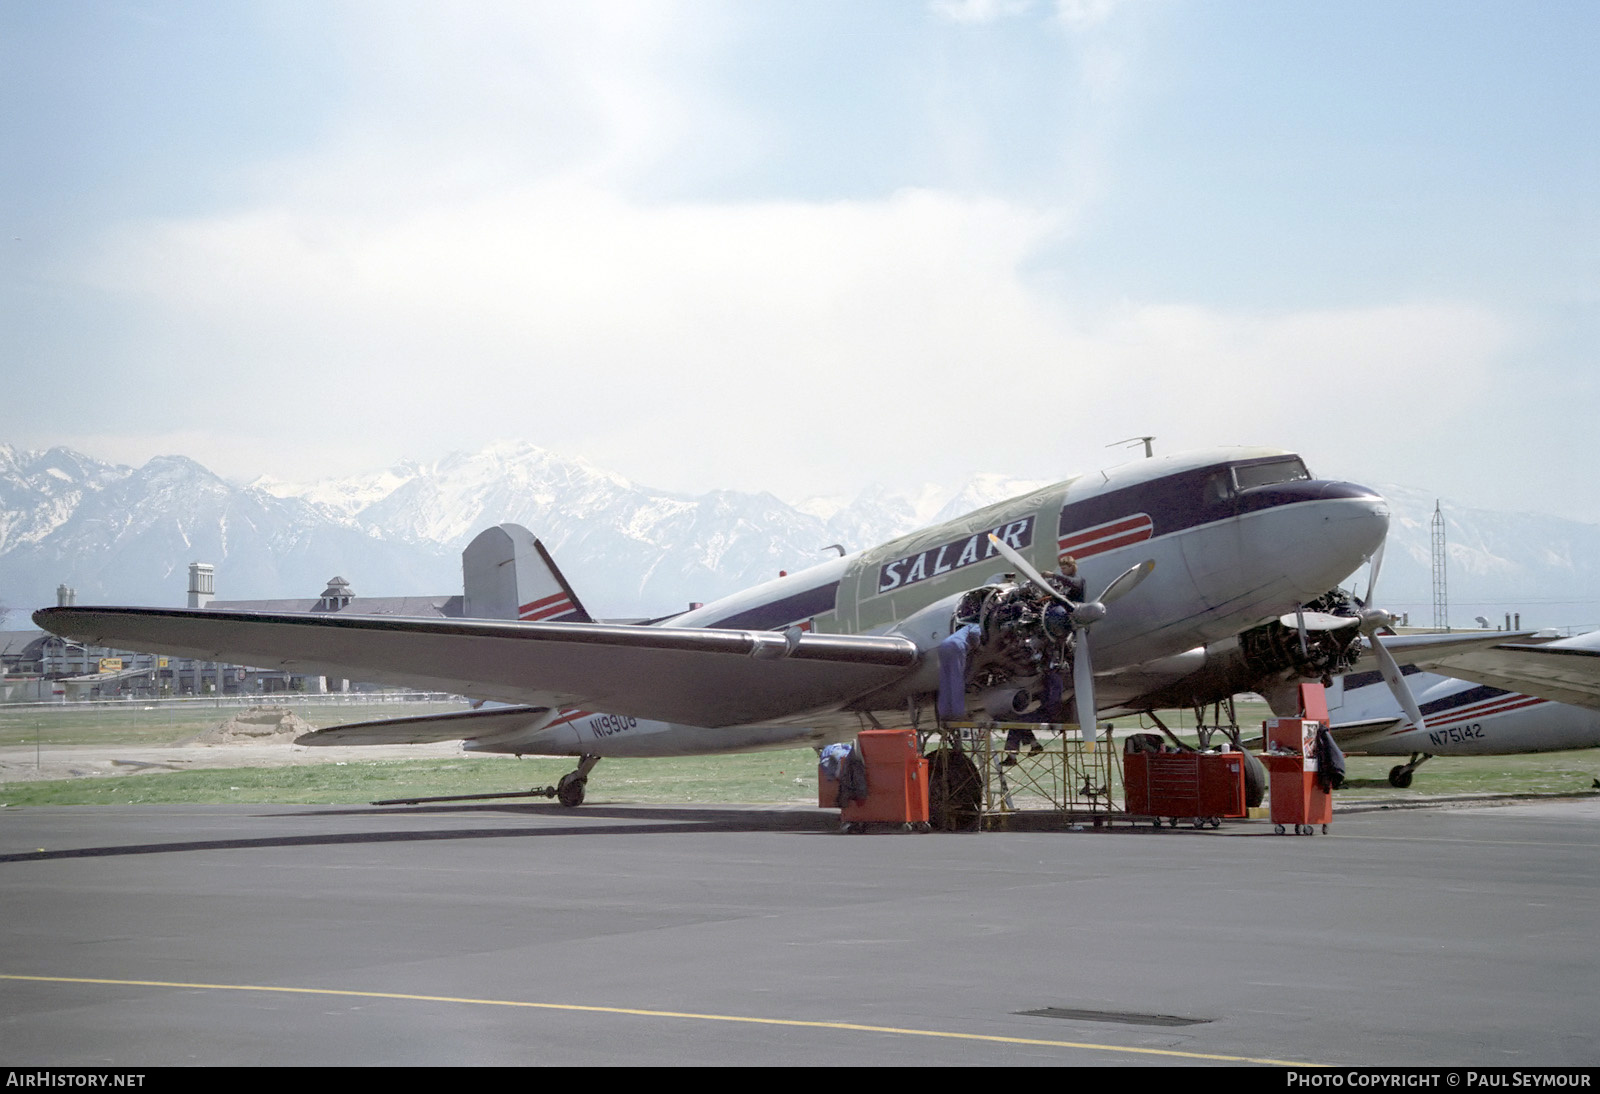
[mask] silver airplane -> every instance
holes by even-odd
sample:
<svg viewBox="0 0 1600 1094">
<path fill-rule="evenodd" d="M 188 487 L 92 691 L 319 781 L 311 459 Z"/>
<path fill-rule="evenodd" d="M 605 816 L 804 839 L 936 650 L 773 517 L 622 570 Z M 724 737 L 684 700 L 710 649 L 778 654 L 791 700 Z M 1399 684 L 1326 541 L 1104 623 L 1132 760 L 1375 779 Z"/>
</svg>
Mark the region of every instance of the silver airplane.
<svg viewBox="0 0 1600 1094">
<path fill-rule="evenodd" d="M 1050 699 L 1050 680 L 1071 681 L 1069 709 L 1091 734 L 1099 716 L 1195 672 L 1194 652 L 1278 620 L 1344 579 L 1380 549 L 1390 513 L 1378 492 L 1352 483 L 1314 478 L 1293 452 L 1250 447 L 1146 459 L 1071 479 L 769 582 L 672 617 L 643 624 L 593 622 L 544 550 L 541 595 L 506 590 L 515 619 L 434 619 L 120 607 L 58 607 L 34 613 L 39 627 L 99 645 L 457 692 L 511 706 L 335 727 L 301 738 L 307 744 L 397 743 L 460 739 L 472 751 L 581 757 L 557 789 L 563 804 L 580 805 L 589 773 L 600 758 L 718 753 L 821 743 L 888 719 L 923 726 L 936 706 L 991 714 L 1024 712 Z M 966 673 L 940 697 L 940 647 L 957 635 L 966 646 Z M 1053 572 L 1070 556 L 1094 598 L 1071 597 Z"/>
<path fill-rule="evenodd" d="M 1390 640 L 1426 721 L 1421 725 L 1400 713 L 1377 672 L 1355 672 L 1334 680 L 1327 694 L 1335 739 L 1345 751 L 1357 754 L 1411 757 L 1388 772 L 1391 785 L 1408 787 L 1417 768 L 1433 756 L 1500 755 L 1600 747 L 1600 631 L 1571 638 L 1549 641 L 1526 635 L 1496 635 L 1469 645 L 1449 642 L 1450 636 L 1414 636 Z"/>
</svg>

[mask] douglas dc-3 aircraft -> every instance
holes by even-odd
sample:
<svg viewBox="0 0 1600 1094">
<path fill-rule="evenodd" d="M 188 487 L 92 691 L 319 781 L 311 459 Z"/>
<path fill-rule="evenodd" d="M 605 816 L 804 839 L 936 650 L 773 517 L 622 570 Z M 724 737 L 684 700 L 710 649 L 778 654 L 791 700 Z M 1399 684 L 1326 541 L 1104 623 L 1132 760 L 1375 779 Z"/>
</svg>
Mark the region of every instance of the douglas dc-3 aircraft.
<svg viewBox="0 0 1600 1094">
<path fill-rule="evenodd" d="M 1296 454 L 1257 447 L 1142 460 L 1065 481 L 643 626 L 592 622 L 552 563 L 550 595 L 517 604 L 519 620 L 414 619 L 119 607 L 59 607 L 35 613 L 38 625 L 62 636 L 113 647 L 447 690 L 514 706 L 326 729 L 301 739 L 308 744 L 393 743 L 464 739 L 468 750 L 582 757 L 557 790 L 563 804 L 579 805 L 589 771 L 601 757 L 701 754 L 819 743 L 876 723 L 879 714 L 916 724 L 938 696 L 941 643 L 969 621 L 968 665 L 957 709 L 1006 714 L 1038 705 L 1049 675 L 1067 678 L 1089 733 L 1097 712 L 1148 709 L 1147 696 L 1196 672 L 1207 647 L 1272 623 L 1329 590 L 1376 552 L 1386 537 L 1389 507 L 1375 491 L 1352 483 L 1312 478 Z M 1096 600 L 1073 601 L 1044 576 L 1070 555 Z"/>
</svg>

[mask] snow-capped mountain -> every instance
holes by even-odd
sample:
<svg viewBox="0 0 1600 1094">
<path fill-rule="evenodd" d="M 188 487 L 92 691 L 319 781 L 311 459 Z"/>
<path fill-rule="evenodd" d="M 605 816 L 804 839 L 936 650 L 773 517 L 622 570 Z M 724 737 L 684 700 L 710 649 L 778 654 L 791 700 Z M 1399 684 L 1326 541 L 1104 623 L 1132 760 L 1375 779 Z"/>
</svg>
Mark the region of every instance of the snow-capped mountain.
<svg viewBox="0 0 1600 1094">
<path fill-rule="evenodd" d="M 211 561 L 225 577 L 226 596 L 239 598 L 316 594 L 328 577 L 346 567 L 375 585 L 415 588 L 418 581 L 434 587 L 460 563 L 443 545 L 418 544 L 394 553 L 353 525 L 335 522 L 302 499 L 274 497 L 258 489 L 236 487 L 184 456 L 157 457 L 136 470 L 104 464 L 65 449 L 42 453 L 11 453 L 13 463 L 27 472 L 16 479 L 33 490 L 9 490 L 0 501 L 0 526 L 17 531 L 0 544 L 0 600 L 20 608 L 54 603 L 58 583 L 75 588 L 80 603 L 183 604 L 189 561 Z"/>
<path fill-rule="evenodd" d="M 0 445 L 0 601 L 19 609 L 52 603 L 59 582 L 76 588 L 80 602 L 183 604 L 189 561 L 214 563 L 220 600 L 315 595 L 335 573 L 348 579 L 359 595 L 446 594 L 460 591 L 459 551 L 479 530 L 507 520 L 531 528 L 552 551 L 592 613 L 605 617 L 665 614 L 821 561 L 834 543 L 856 551 L 912 529 L 1045 485 L 986 473 L 955 485 L 870 486 L 854 497 L 812 498 L 792 505 L 769 494 L 716 491 L 694 496 L 663 492 L 524 442 L 503 442 L 478 451 L 346 478 L 297 484 L 264 478 L 234 486 L 184 457 L 162 457 L 134 470 L 60 448 L 36 454 Z M 1507 611 L 1521 612 L 1524 625 L 1600 625 L 1600 527 L 1544 516 L 1473 509 L 1446 500 L 1451 622 L 1461 628 L 1481 614 L 1498 624 Z M 1387 609 L 1409 611 L 1413 624 L 1431 623 L 1430 521 L 1436 498 L 1412 487 L 1388 486 L 1394 516 L 1378 599 Z M 1365 592 L 1365 575 L 1347 584 Z"/>
<path fill-rule="evenodd" d="M 95 494 L 132 473 L 131 468 L 103 463 L 59 446 L 42 453 L 22 451 L 0 443 L 0 557 L 21 545 L 35 544 L 50 536 L 73 516 L 87 496 Z"/>
<path fill-rule="evenodd" d="M 341 479 L 326 479 L 309 482 L 290 482 L 263 475 L 247 485 L 278 498 L 297 498 L 317 508 L 337 521 L 348 522 L 361 510 L 388 496 L 422 472 L 421 465 L 408 462 L 389 469 L 361 474 Z"/>
</svg>

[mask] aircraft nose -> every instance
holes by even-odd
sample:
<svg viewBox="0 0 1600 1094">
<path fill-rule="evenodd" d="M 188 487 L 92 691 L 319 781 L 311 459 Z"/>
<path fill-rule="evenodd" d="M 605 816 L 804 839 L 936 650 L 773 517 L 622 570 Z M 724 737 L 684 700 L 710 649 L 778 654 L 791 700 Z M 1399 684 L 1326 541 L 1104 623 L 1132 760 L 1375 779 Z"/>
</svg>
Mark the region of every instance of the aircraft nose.
<svg viewBox="0 0 1600 1094">
<path fill-rule="evenodd" d="M 1322 484 L 1316 502 L 1306 508 L 1310 524 L 1300 542 L 1311 545 L 1300 561 L 1296 576 L 1307 599 L 1320 595 L 1350 575 L 1379 548 L 1387 534 L 1390 517 L 1389 503 L 1375 490 L 1355 483 L 1329 481 Z"/>
</svg>

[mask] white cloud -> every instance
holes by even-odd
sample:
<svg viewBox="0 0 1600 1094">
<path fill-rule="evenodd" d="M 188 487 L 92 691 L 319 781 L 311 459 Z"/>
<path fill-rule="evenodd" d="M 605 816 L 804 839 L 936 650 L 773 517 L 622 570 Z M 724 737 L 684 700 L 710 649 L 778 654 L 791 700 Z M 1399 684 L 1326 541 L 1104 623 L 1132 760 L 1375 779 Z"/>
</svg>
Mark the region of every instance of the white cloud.
<svg viewBox="0 0 1600 1094">
<path fill-rule="evenodd" d="M 610 184 L 644 175 L 681 152 L 686 144 L 707 129 L 738 124 L 736 113 L 701 86 L 702 61 L 722 44 L 726 28 L 719 3 L 692 0 L 671 4 L 640 0 L 609 0 L 605 4 L 480 0 L 406 6 L 360 0 L 333 8 L 331 33 L 346 64 L 322 145 L 261 167 L 263 190 L 324 207 L 382 209 L 488 191 L 534 179 L 575 178 Z"/>
<path fill-rule="evenodd" d="M 931 6 L 936 13 L 954 22 L 969 24 L 989 23 L 1026 12 L 1032 5 L 1032 0 L 934 0 Z"/>
<path fill-rule="evenodd" d="M 1127 304 L 1106 314 L 1081 315 L 1025 277 L 1027 262 L 1062 226 L 1050 211 L 917 189 L 872 202 L 642 205 L 578 183 L 559 183 L 414 209 L 390 219 L 267 208 L 229 217 L 147 224 L 122 236 L 94 272 L 98 286 L 138 300 L 158 318 L 142 354 L 192 363 L 220 406 L 238 405 L 270 375 L 275 390 L 299 393 L 295 413 L 256 423 L 229 422 L 229 443 L 316 443 L 342 426 L 388 446 L 385 457 L 432 454 L 395 446 L 397 436 L 452 448 L 517 434 L 662 486 L 766 486 L 800 496 L 896 472 L 908 480 L 980 466 L 1046 478 L 1104 460 L 1095 447 L 1128 434 L 1156 432 L 1167 449 L 1214 443 L 1381 443 L 1390 425 L 1371 413 L 1375 391 L 1390 405 L 1429 405 L 1441 417 L 1476 395 L 1509 334 L 1498 319 L 1452 302 L 1255 315 L 1184 305 Z M 217 379 L 215 361 L 232 362 L 236 379 Z"/>
<path fill-rule="evenodd" d="M 1089 30 L 1102 25 L 1109 20 L 1116 9 L 1125 5 L 1128 0 L 1056 0 L 1056 18 L 1067 29 L 1079 32 Z"/>
<path fill-rule="evenodd" d="M 987 53 L 964 54 L 929 111 L 958 166 L 921 186 L 844 201 L 652 198 L 639 181 L 670 170 L 706 177 L 806 130 L 766 132 L 751 120 L 772 106 L 773 87 L 711 90 L 710 64 L 727 31 L 717 6 L 476 4 L 407 8 L 408 19 L 381 18 L 388 6 L 355 7 L 332 32 L 352 64 L 320 145 L 256 168 L 230 210 L 122 225 L 80 276 L 133 319 L 103 340 L 109 383 L 182 390 L 184 418 L 121 423 L 106 449 L 79 432 L 84 450 L 136 461 L 140 449 L 186 452 L 228 474 L 313 477 L 520 436 L 659 486 L 771 488 L 792 496 L 844 492 L 866 481 L 956 480 L 977 467 L 1042 479 L 1120 459 L 1100 446 L 1127 435 L 1157 433 L 1159 451 L 1219 443 L 1270 442 L 1327 454 L 1320 466 L 1343 475 L 1351 453 L 1404 452 L 1422 463 L 1451 460 L 1443 441 L 1474 399 L 1484 403 L 1520 329 L 1478 303 L 1432 298 L 1258 313 L 1146 298 L 1090 312 L 1048 263 L 1117 175 L 1118 94 L 1136 81 L 1141 22 L 1110 2 L 1033 6 L 1038 27 L 1013 28 L 1072 59 L 1058 82 L 987 85 Z M 1034 99 L 1042 86 L 1055 106 L 1021 144 L 990 139 L 1003 105 Z M 942 18 L 989 23 L 1024 10 L 1020 3 L 936 4 Z M 1037 146 L 1025 187 L 998 170 Z"/>
</svg>

